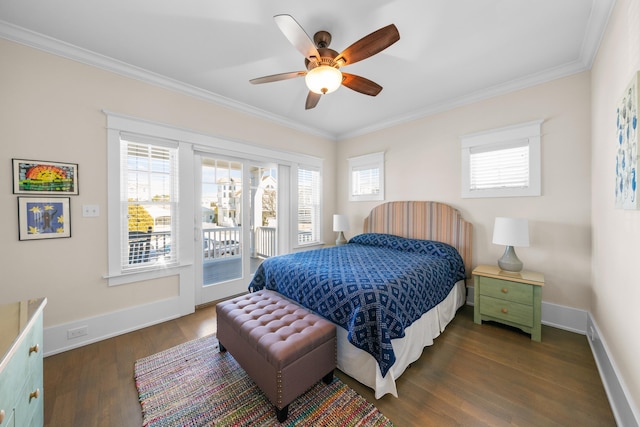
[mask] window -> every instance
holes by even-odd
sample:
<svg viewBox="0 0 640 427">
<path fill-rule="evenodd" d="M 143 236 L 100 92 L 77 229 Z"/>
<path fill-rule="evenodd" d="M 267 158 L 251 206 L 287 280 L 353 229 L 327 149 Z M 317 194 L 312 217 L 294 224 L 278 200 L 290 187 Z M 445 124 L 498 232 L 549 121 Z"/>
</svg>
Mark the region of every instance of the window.
<svg viewBox="0 0 640 427">
<path fill-rule="evenodd" d="M 384 200 L 384 152 L 380 152 L 347 159 L 349 163 L 349 201 L 355 201 Z"/>
<path fill-rule="evenodd" d="M 168 264 L 175 264 L 177 260 L 177 213 L 178 189 L 177 144 L 121 134 L 120 141 L 120 160 L 121 182 L 120 196 L 121 206 L 121 224 L 120 228 L 121 238 L 121 272 L 151 268 L 164 268 Z"/>
<path fill-rule="evenodd" d="M 108 271 L 105 276 L 113 286 L 169 276 L 193 274 L 196 255 L 202 249 L 202 243 L 194 233 L 193 218 L 202 217 L 203 213 L 199 212 L 195 184 L 199 178 L 193 167 L 197 158 L 203 154 L 241 159 L 242 162 L 277 165 L 278 177 L 277 198 L 271 202 L 278 204 L 277 253 L 287 253 L 296 245 L 319 244 L 321 235 L 322 190 L 322 158 L 217 138 L 162 124 L 105 111 L 107 117 L 108 167 Z M 220 185 L 218 197 L 231 200 L 234 196 L 234 184 Z"/>
<path fill-rule="evenodd" d="M 541 194 L 540 150 L 541 128 L 542 121 L 535 121 L 514 126 L 468 135 L 462 137 L 462 198 L 536 196 Z"/>
<path fill-rule="evenodd" d="M 297 245 L 306 245 L 314 243 L 319 243 L 320 239 L 321 197 L 321 177 L 320 170 L 304 166 L 299 166 L 297 177 L 297 190 L 298 197 L 297 204 L 298 208 L 297 217 L 298 228 L 297 233 Z"/>
</svg>

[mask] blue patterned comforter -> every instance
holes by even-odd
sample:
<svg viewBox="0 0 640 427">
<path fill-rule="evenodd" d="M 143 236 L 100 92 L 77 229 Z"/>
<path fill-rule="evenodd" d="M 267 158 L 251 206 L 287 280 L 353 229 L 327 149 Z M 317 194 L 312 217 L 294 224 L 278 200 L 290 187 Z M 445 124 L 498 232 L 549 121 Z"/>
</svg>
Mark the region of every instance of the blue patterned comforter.
<svg viewBox="0 0 640 427">
<path fill-rule="evenodd" d="M 396 360 L 390 340 L 404 336 L 404 330 L 447 296 L 456 282 L 465 278 L 464 262 L 456 249 L 444 243 L 426 240 L 409 239 L 385 234 L 366 233 L 356 236 L 343 246 L 313 250 L 268 258 L 259 266 L 249 287 L 253 290 L 269 289 L 276 291 L 310 309 L 348 330 L 348 340 L 357 347 L 371 354 L 377 361 L 384 377 Z"/>
</svg>

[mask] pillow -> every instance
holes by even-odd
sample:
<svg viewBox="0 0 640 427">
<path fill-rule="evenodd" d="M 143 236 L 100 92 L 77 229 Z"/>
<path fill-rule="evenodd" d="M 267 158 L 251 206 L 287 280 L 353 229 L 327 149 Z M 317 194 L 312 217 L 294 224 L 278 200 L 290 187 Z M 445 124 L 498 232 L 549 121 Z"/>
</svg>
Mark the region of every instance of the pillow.
<svg viewBox="0 0 640 427">
<path fill-rule="evenodd" d="M 464 263 L 460 254 L 454 247 L 446 243 L 431 240 L 411 239 L 393 235 L 377 233 L 363 233 L 350 239 L 349 243 L 353 243 L 368 246 L 375 246 L 393 249 L 406 252 L 410 252 L 445 258 L 450 261 L 451 269 L 459 278 L 458 280 L 464 279 L 465 275 Z"/>
</svg>

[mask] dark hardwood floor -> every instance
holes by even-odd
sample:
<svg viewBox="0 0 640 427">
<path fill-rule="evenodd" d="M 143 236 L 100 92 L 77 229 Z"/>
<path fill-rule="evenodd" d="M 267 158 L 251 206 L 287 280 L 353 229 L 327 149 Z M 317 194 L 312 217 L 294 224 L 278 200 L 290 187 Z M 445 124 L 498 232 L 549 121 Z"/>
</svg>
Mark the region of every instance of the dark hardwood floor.
<svg viewBox="0 0 640 427">
<path fill-rule="evenodd" d="M 479 326 L 473 323 L 473 307 L 465 306 L 432 347 L 425 348 L 421 358 L 413 364 L 397 382 L 400 399 L 388 395 L 376 401 L 371 390 L 338 371 L 339 377 L 375 405 L 398 426 L 615 426 L 615 422 L 587 340 L 585 336 L 543 326 L 542 343 L 531 342 L 527 334 L 489 322 Z M 215 305 L 197 309 L 194 314 L 45 358 L 44 363 L 45 426 L 110 426 L 142 426 L 142 416 L 133 377 L 133 365 L 136 360 L 189 340 L 216 332 Z"/>
</svg>

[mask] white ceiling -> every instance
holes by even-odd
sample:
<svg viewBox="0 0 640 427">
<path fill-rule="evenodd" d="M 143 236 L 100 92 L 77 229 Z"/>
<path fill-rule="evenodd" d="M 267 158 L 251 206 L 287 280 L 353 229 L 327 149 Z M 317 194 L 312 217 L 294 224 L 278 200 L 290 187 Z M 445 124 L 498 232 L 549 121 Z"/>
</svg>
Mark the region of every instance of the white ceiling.
<svg viewBox="0 0 640 427">
<path fill-rule="evenodd" d="M 2 0 L 0 4 L 0 36 L 78 60 L 204 98 L 308 132 L 336 139 L 362 134 L 458 106 L 582 71 L 590 68 L 615 0 L 331 0 L 315 2 L 296 0 L 180 0 L 112 0 L 99 2 L 84 0 Z M 366 96 L 344 87 L 322 98 L 315 109 L 304 110 L 307 91 L 303 77 L 260 85 L 249 84 L 251 78 L 285 72 L 305 70 L 303 57 L 282 34 L 272 18 L 278 14 L 291 14 L 311 37 L 318 30 L 328 30 L 334 37 L 330 47 L 339 52 L 360 38 L 392 22 L 400 32 L 400 40 L 379 54 L 347 67 L 343 71 L 371 79 L 385 88 L 377 97 Z"/>
</svg>

